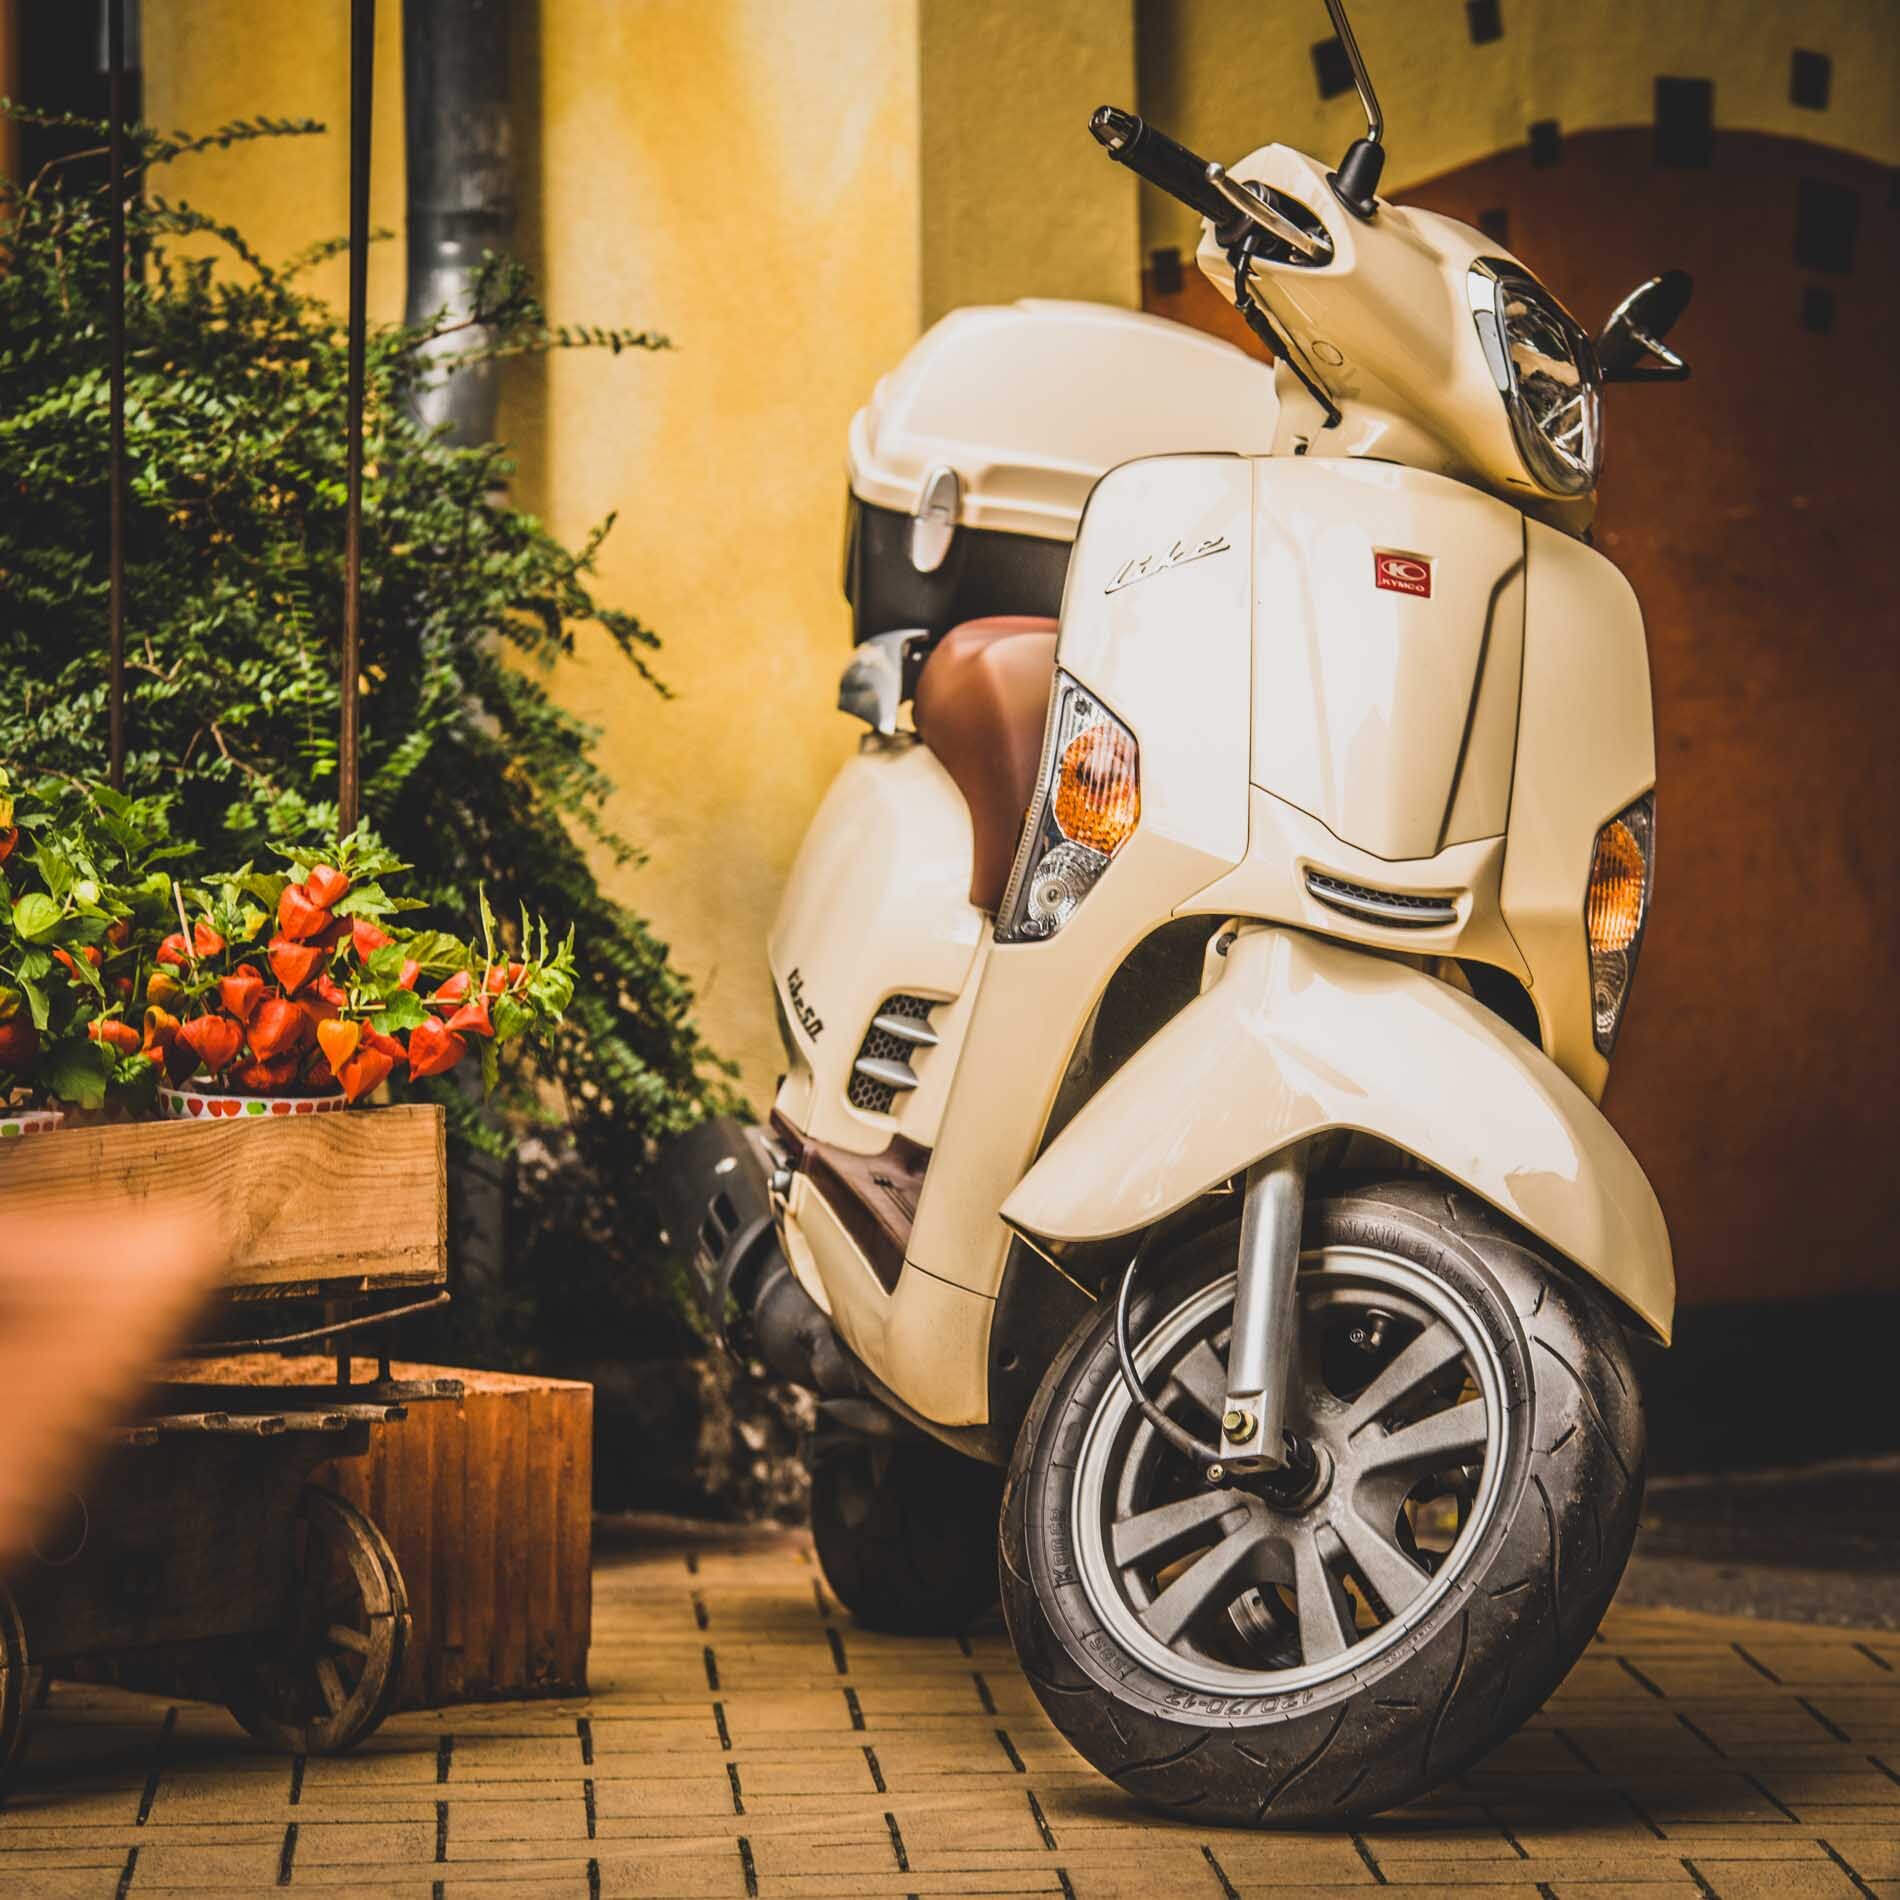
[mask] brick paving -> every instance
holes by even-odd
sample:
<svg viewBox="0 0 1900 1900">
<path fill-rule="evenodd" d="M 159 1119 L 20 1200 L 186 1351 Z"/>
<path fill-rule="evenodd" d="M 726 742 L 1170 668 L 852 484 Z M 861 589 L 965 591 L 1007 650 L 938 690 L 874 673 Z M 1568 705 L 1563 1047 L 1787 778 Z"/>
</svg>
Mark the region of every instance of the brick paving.
<svg viewBox="0 0 1900 1900">
<path fill-rule="evenodd" d="M 1280 1836 L 1212 1830 L 1150 1816 L 1083 1765 L 1043 1718 L 998 1626 L 963 1642 L 899 1640 L 862 1634 L 827 1596 L 803 1539 L 783 1537 L 606 1552 L 597 1563 L 593 1694 L 584 1700 L 470 1707 L 397 1717 L 352 1757 L 296 1763 L 259 1752 L 219 1710 L 77 1685 L 52 1688 L 0 1813 L 0 1894 L 7 1900 L 131 1900 L 163 1894 L 315 1894 L 494 1900 L 882 1900 L 883 1896 L 1053 1895 L 1073 1900 L 1230 1900 L 1273 1893 L 1577 1899 L 1624 1894 L 1729 1900 L 1790 1896 L 1900 1896 L 1900 1635 L 1642 1610 L 1619 1610 L 1544 1713 L 1456 1786 L 1352 1834 Z"/>
</svg>

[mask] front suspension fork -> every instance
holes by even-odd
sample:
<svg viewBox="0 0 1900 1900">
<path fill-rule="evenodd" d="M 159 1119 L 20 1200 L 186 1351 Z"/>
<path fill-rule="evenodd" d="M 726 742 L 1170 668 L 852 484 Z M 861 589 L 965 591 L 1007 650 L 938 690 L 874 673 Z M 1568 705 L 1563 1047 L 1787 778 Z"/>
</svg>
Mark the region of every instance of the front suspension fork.
<svg viewBox="0 0 1900 1900">
<path fill-rule="evenodd" d="M 1299 1375 L 1297 1289 L 1308 1160 L 1306 1143 L 1296 1143 L 1255 1163 L 1247 1170 L 1220 1442 L 1222 1459 L 1229 1469 L 1243 1472 L 1276 1469 L 1287 1463 L 1286 1419 L 1291 1386 Z"/>
</svg>

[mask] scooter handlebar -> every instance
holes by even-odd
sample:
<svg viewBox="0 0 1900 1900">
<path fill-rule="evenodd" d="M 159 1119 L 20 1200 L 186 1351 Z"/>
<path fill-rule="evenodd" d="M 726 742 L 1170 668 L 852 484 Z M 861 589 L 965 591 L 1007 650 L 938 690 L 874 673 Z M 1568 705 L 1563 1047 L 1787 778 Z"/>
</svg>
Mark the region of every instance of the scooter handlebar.
<svg viewBox="0 0 1900 1900">
<path fill-rule="evenodd" d="M 1090 119 L 1090 131 L 1115 161 L 1125 165 L 1202 216 L 1218 224 L 1233 216 L 1233 207 L 1209 180 L 1207 161 L 1125 109 L 1105 105 L 1097 109 Z"/>
</svg>

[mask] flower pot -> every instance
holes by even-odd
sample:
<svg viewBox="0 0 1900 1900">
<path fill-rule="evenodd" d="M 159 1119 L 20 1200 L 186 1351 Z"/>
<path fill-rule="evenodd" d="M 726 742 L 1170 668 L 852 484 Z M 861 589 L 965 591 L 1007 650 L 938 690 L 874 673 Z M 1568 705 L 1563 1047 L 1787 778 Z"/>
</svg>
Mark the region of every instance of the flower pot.
<svg viewBox="0 0 1900 1900">
<path fill-rule="evenodd" d="M 161 1118 L 205 1121 L 281 1118 L 342 1111 L 347 1105 L 341 1090 L 299 1095 L 264 1095 L 226 1092 L 189 1083 L 180 1087 L 160 1086 L 159 1095 Z"/>
<path fill-rule="evenodd" d="M 59 1127 L 65 1119 L 64 1111 L 56 1108 L 30 1108 L 26 1109 L 0 1109 L 0 1140 L 53 1130 Z"/>
</svg>

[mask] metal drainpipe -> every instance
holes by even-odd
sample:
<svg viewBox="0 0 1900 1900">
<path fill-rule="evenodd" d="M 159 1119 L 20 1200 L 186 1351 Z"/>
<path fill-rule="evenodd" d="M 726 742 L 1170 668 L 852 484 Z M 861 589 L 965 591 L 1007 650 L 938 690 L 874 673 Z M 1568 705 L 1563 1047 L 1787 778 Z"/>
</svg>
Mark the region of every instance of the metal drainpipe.
<svg viewBox="0 0 1900 1900">
<path fill-rule="evenodd" d="M 514 216 L 508 61 L 512 0 L 402 0 L 404 109 L 407 174 L 407 268 L 405 320 L 418 326 L 469 315 L 484 251 L 506 251 Z M 505 1163 L 464 1147 L 452 1157 L 450 1169 L 451 1247 L 461 1290 L 480 1308 L 499 1292 L 505 1280 Z M 423 386 L 414 405 L 417 419 L 427 426 L 448 425 L 448 441 L 470 447 L 493 438 L 499 401 L 499 365 L 487 363 L 446 372 Z M 430 347 L 430 355 L 448 360 L 482 342 L 480 328 L 454 332 Z M 463 1076 L 464 1093 L 479 1107 L 479 1085 Z"/>
<path fill-rule="evenodd" d="M 454 319 L 469 315 L 483 252 L 507 249 L 514 213 L 507 60 L 513 0 L 402 0 L 408 237 L 405 317 L 411 325 L 432 323 L 444 310 Z M 453 371 L 425 386 L 416 406 L 419 419 L 430 425 L 450 424 L 450 440 L 461 446 L 487 441 L 494 432 L 499 395 L 498 365 L 489 363 Z M 451 357 L 482 341 L 477 330 L 456 332 L 432 345 L 432 355 Z"/>
</svg>

